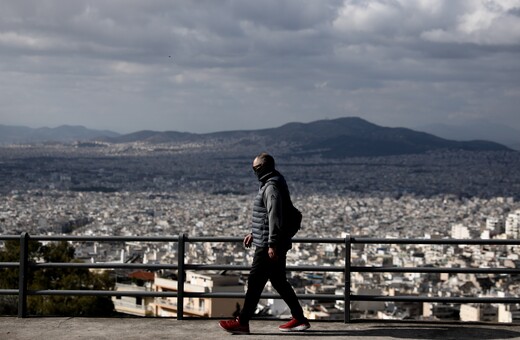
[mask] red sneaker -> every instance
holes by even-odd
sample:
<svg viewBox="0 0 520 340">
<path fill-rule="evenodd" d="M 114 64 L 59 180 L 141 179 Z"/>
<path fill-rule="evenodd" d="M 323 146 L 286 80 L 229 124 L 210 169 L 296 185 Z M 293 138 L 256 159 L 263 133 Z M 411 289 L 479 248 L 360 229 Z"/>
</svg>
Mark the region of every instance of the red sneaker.
<svg viewBox="0 0 520 340">
<path fill-rule="evenodd" d="M 220 321 L 219 324 L 220 327 L 230 333 L 235 334 L 250 334 L 249 326 L 248 324 L 244 325 L 240 324 L 238 316 L 235 320 L 230 320 Z"/>
<path fill-rule="evenodd" d="M 280 326 L 279 325 L 279 330 L 285 332 L 292 332 L 305 331 L 306 329 L 310 328 L 310 324 L 306 318 L 302 321 L 298 321 L 297 319 L 293 318 L 290 321 Z"/>
</svg>

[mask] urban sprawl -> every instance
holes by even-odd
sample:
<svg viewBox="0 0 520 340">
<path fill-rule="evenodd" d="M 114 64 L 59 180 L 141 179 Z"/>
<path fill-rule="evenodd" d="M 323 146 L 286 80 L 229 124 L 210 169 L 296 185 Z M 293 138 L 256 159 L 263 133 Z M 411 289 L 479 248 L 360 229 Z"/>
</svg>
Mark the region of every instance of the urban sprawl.
<svg viewBox="0 0 520 340">
<path fill-rule="evenodd" d="M 134 236 L 173 237 L 183 234 L 190 236 L 242 237 L 249 232 L 252 202 L 258 186 L 250 167 L 254 154 L 234 153 L 229 150 L 211 150 L 195 145 L 150 145 L 139 143 L 114 145 L 99 143 L 84 145 L 80 143 L 73 145 L 58 144 L 5 146 L 0 148 L 0 232 L 4 235 L 18 235 L 23 232 L 33 235 Z M 297 237 L 342 238 L 349 236 L 374 238 L 475 239 L 518 239 L 520 227 L 520 157 L 518 152 L 485 153 L 453 151 L 433 154 L 334 160 L 317 158 L 301 159 L 277 157 L 279 170 L 286 175 L 295 205 L 304 213 L 303 228 Z M 351 274 L 350 290 L 352 294 L 369 295 L 449 297 L 520 297 L 519 275 L 488 274 L 408 273 L 356 273 Z M 492 245 L 419 244 L 353 244 L 350 264 L 357 266 L 476 268 L 519 268 L 519 246 Z M 351 302 L 351 317 L 369 318 L 520 322 L 520 305 L 386 302 Z M 73 242 L 77 258 L 87 262 L 122 262 L 176 264 L 178 255 L 176 242 L 90 242 Z M 253 251 L 243 248 L 240 242 L 188 243 L 185 252 L 185 263 L 247 265 L 251 263 Z M 248 271 L 224 272 L 187 271 L 185 290 L 197 292 L 244 292 Z M 345 247 L 340 244 L 318 243 L 295 243 L 288 256 L 288 265 L 345 266 Z M 291 281 L 299 293 L 344 295 L 345 276 L 339 272 L 291 272 Z M 116 290 L 175 291 L 177 287 L 175 272 L 162 271 L 150 272 L 127 270 L 114 286 Z M 176 299 L 165 297 L 153 298 L 113 297 L 117 312 L 139 315 L 174 316 L 177 310 Z M 195 316 L 230 317 L 240 307 L 241 299 L 223 299 L 185 298 L 184 313 Z M 307 316 L 314 319 L 342 319 L 344 306 L 341 298 L 335 301 L 302 300 Z M 264 299 L 259 306 L 258 314 L 275 317 L 288 315 L 282 300 Z"/>
</svg>

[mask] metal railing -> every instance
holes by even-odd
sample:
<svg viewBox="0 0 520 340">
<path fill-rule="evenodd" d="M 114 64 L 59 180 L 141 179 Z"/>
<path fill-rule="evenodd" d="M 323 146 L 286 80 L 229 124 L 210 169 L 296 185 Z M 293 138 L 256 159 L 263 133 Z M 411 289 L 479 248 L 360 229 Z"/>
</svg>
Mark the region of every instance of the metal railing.
<svg viewBox="0 0 520 340">
<path fill-rule="evenodd" d="M 18 289 L 0 289 L 0 295 L 18 295 L 18 317 L 23 318 L 27 316 L 27 297 L 33 295 L 92 296 L 111 296 L 120 297 L 124 296 L 143 297 L 177 297 L 177 320 L 183 319 L 185 298 L 195 297 L 200 298 L 245 298 L 245 293 L 221 292 L 198 293 L 184 291 L 185 270 L 213 270 L 248 271 L 251 267 L 242 265 L 189 264 L 185 262 L 185 249 L 187 243 L 204 242 L 243 242 L 241 237 L 189 237 L 183 234 L 178 236 L 168 237 L 82 236 L 31 236 L 25 232 L 18 236 L 14 235 L 0 236 L 0 240 L 20 240 L 20 262 L 0 262 L 0 268 L 19 268 L 19 282 Z M 351 261 L 352 244 L 461 245 L 520 245 L 520 240 L 420 239 L 398 239 L 353 237 L 348 235 L 344 238 L 294 238 L 292 243 L 341 244 L 345 246 L 345 266 L 318 266 L 314 265 L 296 266 L 287 266 L 287 271 L 342 272 L 345 278 L 343 295 L 331 294 L 297 294 L 298 299 L 332 301 L 344 300 L 344 322 L 350 322 L 350 303 L 354 301 L 407 302 L 456 303 L 478 303 L 489 304 L 493 303 L 512 304 L 520 303 L 520 298 L 516 297 L 491 298 L 473 297 L 392 296 L 380 295 L 355 295 L 350 293 L 350 273 L 445 273 L 490 274 L 520 274 L 520 269 L 506 268 L 465 268 L 362 266 L 352 266 Z M 173 269 L 178 271 L 177 292 L 83 290 L 28 290 L 28 270 L 42 268 L 75 268 L 73 267 L 105 269 L 145 269 L 150 270 Z M 30 262 L 28 256 L 28 240 L 40 241 L 113 242 L 177 242 L 177 264 L 100 263 L 38 263 Z M 262 298 L 280 298 L 279 294 L 263 293 Z"/>
</svg>

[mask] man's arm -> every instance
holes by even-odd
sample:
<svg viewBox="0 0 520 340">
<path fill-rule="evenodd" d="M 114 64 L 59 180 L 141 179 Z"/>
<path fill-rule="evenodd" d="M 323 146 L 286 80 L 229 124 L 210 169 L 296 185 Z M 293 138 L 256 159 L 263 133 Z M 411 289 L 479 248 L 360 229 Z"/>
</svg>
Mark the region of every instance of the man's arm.
<svg viewBox="0 0 520 340">
<path fill-rule="evenodd" d="M 267 208 L 269 220 L 269 255 L 271 259 L 277 259 L 276 248 L 280 241 L 281 235 L 282 209 L 282 199 L 280 193 L 277 188 L 273 185 L 269 185 L 266 189 L 264 195 L 264 203 L 266 208 Z"/>
</svg>

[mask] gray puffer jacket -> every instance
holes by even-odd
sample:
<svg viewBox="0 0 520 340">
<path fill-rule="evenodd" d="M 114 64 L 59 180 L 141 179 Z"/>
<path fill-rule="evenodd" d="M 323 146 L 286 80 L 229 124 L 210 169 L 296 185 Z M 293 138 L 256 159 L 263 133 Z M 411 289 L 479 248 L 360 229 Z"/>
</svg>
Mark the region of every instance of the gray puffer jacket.
<svg viewBox="0 0 520 340">
<path fill-rule="evenodd" d="M 258 193 L 254 201 L 252 225 L 253 245 L 260 247 L 283 247 L 287 249 L 291 249 L 291 240 L 283 233 L 284 217 L 283 213 L 287 198 L 290 197 L 287 185 L 283 176 L 275 170 L 260 179 L 261 183 Z"/>
</svg>

